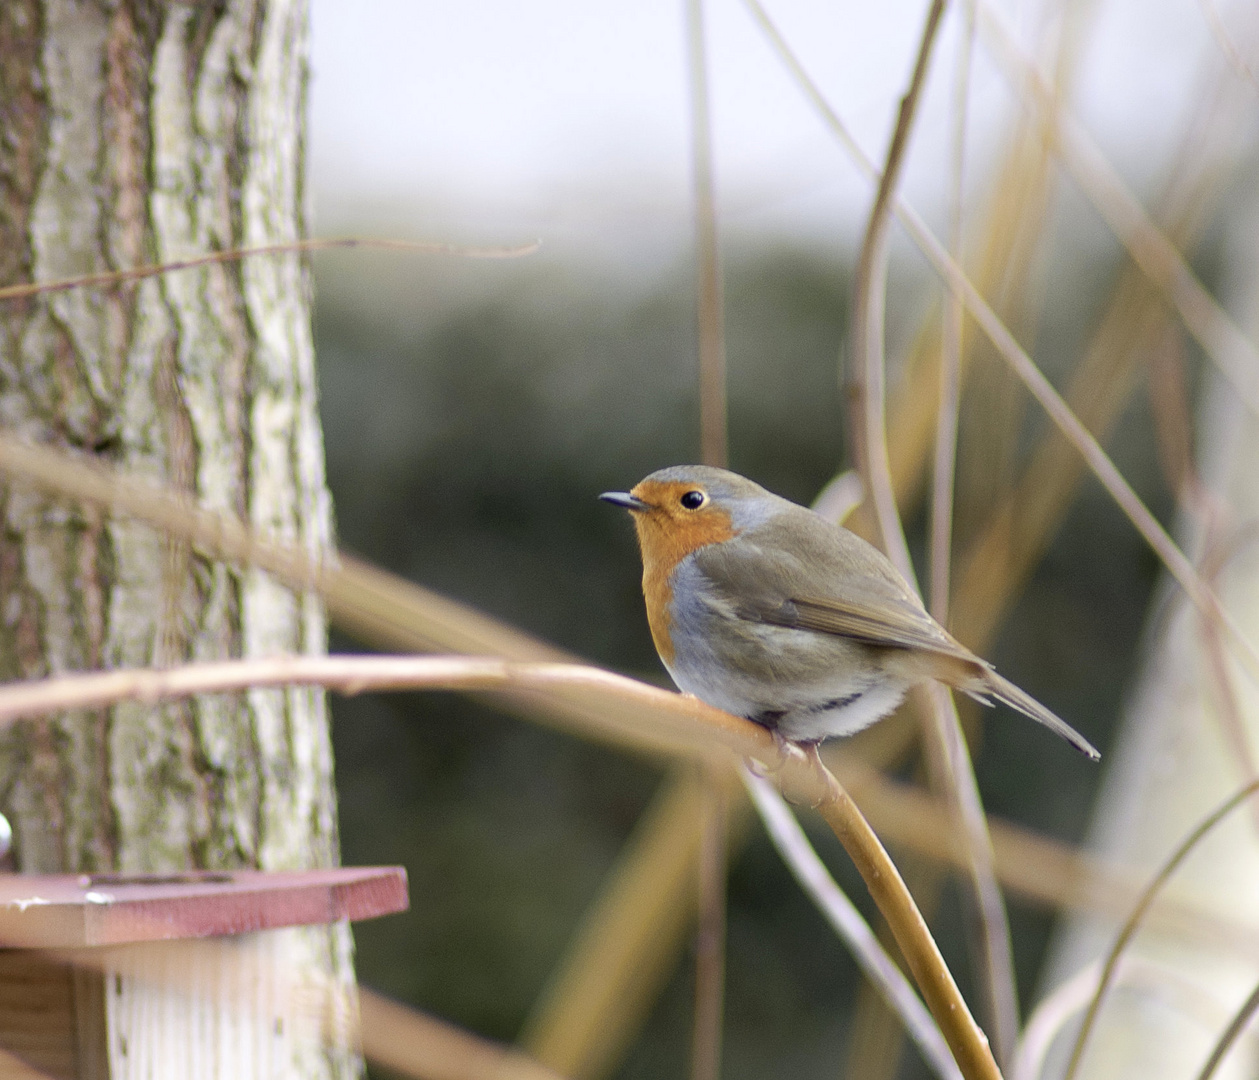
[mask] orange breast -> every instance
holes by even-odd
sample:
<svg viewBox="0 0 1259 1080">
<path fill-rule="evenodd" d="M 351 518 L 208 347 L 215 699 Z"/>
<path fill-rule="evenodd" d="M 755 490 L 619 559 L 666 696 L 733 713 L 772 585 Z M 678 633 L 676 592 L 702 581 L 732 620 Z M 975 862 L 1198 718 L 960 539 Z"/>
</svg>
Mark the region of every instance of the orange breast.
<svg viewBox="0 0 1259 1080">
<path fill-rule="evenodd" d="M 657 651 L 666 664 L 672 663 L 675 652 L 670 633 L 670 608 L 673 598 L 670 576 L 680 561 L 693 552 L 710 544 L 731 539 L 735 534 L 729 513 L 711 505 L 698 511 L 688 511 L 680 506 L 677 498 L 691 486 L 680 484 L 643 483 L 634 488 L 633 494 L 652 505 L 652 510 L 633 514 L 643 560 L 643 588 L 649 624 Z"/>
</svg>

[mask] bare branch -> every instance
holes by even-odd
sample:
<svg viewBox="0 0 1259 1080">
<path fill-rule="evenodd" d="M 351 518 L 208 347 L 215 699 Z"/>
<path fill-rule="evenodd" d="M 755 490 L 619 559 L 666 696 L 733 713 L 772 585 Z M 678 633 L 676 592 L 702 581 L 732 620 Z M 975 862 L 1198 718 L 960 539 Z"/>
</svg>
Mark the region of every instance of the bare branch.
<svg viewBox="0 0 1259 1080">
<path fill-rule="evenodd" d="M 0 300 L 18 299 L 87 287 L 116 285 L 173 272 L 255 256 L 335 249 L 368 248 L 427 254 L 454 255 L 474 258 L 505 259 L 526 256 L 537 251 L 541 244 L 537 241 L 523 245 L 478 247 L 429 242 L 350 237 L 346 238 L 317 238 L 215 252 L 186 259 L 123 270 L 88 274 L 53 281 L 28 283 L 0 287 Z"/>
<path fill-rule="evenodd" d="M 704 464 L 725 468 L 728 457 L 726 371 L 722 281 L 717 232 L 707 71 L 704 36 L 702 0 L 685 0 L 686 6 L 692 116 L 692 153 L 697 263 L 699 374 L 701 457 Z"/>
<path fill-rule="evenodd" d="M 863 434 L 864 450 L 860 456 L 884 549 L 908 582 L 916 580 L 895 501 L 886 437 L 884 389 L 884 324 L 891 214 L 906 150 L 944 8 L 943 0 L 933 0 L 926 16 L 912 78 L 902 102 L 858 261 L 853 306 L 853 373 L 858 385 L 853 404 L 862 414 L 854 427 Z M 980 928 L 981 977 L 998 1058 L 1004 1062 L 1013 1054 L 1018 1028 L 1018 1006 L 1008 919 L 992 867 L 993 857 L 977 786 L 951 697 L 942 690 L 929 695 L 934 745 L 929 756 L 934 782 L 943 790 L 952 792 L 972 851 L 970 873 Z"/>
<path fill-rule="evenodd" d="M 1233 643 L 1254 674 L 1259 675 L 1259 653 L 1208 587 L 1200 579 L 1193 566 L 1140 499 L 1099 444 L 1019 344 L 967 276 L 913 208 L 898 198 L 893 209 L 905 230 L 949 288 L 962 297 L 972 317 L 1050 417 L 1085 460 L 1086 464 L 1192 601 L 1204 614 L 1221 622 L 1228 629 Z M 745 0 L 767 37 L 861 171 L 873 180 L 879 174 L 767 17 L 758 0 Z"/>
<path fill-rule="evenodd" d="M 1259 414 L 1259 387 L 1254 374 L 1259 368 L 1259 351 L 1202 284 L 1177 248 L 1149 217 L 1142 206 L 1077 120 L 1061 109 L 1039 67 L 1023 52 L 990 4 L 979 3 L 980 28 L 990 52 L 994 54 L 1016 90 L 1037 101 L 1038 106 L 1056 118 L 1054 147 L 1070 173 L 1135 261 L 1179 313 L 1186 327 L 1253 413 Z"/>
<path fill-rule="evenodd" d="M 1096 991 L 1091 1001 L 1076 1039 L 1064 1080 L 1072 1080 L 1077 1073 L 1088 1041 L 1102 1003 L 1113 980 L 1117 964 L 1125 949 L 1141 924 L 1151 904 L 1175 871 L 1203 838 L 1224 818 L 1259 790 L 1259 780 L 1244 786 L 1203 819 L 1171 854 L 1151 880 L 1123 925 L 1106 958 Z"/>
<path fill-rule="evenodd" d="M 741 777 L 775 847 L 797 881 L 818 907 L 891 1009 L 899 1016 L 927 1063 L 942 1080 L 953 1080 L 961 1075 L 937 1026 L 900 970 L 884 950 L 868 925 L 823 864 L 789 807 L 769 782 L 744 768 Z"/>
<path fill-rule="evenodd" d="M 170 669 L 145 669 L 61 676 L 54 679 L 10 684 L 0 689 L 0 723 L 65 709 L 101 708 L 123 700 L 154 701 L 197 694 L 300 684 L 322 686 L 348 694 L 374 689 L 506 690 L 540 696 L 545 702 L 583 701 L 586 730 L 623 743 L 730 765 L 729 753 L 758 760 L 799 800 L 815 805 L 851 857 L 893 933 L 966 1080 L 999 1080 L 1000 1075 L 983 1032 L 976 1024 L 895 865 L 848 794 L 815 754 L 808 758 L 793 746 L 784 750 L 764 728 L 690 698 L 600 670 L 567 664 L 521 663 L 478 657 L 299 656 L 199 664 Z"/>
<path fill-rule="evenodd" d="M 1210 1080 L 1229 1051 L 1259 1010 L 1259 986 L 1256 986 L 1234 1016 L 1214 1047 L 1198 1076 L 1198 1080 Z"/>
<path fill-rule="evenodd" d="M 360 986 L 359 995 L 363 1054 L 373 1063 L 400 1075 L 420 1080 L 560 1080 L 560 1075 L 515 1049 L 497 1044 Z"/>
</svg>

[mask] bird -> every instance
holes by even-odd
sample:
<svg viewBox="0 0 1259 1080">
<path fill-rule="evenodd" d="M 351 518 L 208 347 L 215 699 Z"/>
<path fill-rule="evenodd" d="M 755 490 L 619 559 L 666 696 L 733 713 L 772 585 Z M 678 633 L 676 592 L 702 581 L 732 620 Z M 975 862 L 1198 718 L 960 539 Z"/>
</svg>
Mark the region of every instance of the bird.
<svg viewBox="0 0 1259 1080">
<path fill-rule="evenodd" d="M 824 739 L 856 733 L 891 712 L 912 686 L 934 679 L 989 705 L 999 700 L 1048 728 L 1093 761 L 1100 753 L 1072 727 L 952 637 L 926 610 L 917 594 L 883 553 L 850 531 L 736 473 L 710 466 L 682 465 L 653 472 L 628 491 L 606 491 L 598 497 L 631 512 L 644 565 L 642 582 L 650 631 L 660 658 L 679 688 L 709 704 L 768 728 L 777 739 L 813 748 Z"/>
</svg>

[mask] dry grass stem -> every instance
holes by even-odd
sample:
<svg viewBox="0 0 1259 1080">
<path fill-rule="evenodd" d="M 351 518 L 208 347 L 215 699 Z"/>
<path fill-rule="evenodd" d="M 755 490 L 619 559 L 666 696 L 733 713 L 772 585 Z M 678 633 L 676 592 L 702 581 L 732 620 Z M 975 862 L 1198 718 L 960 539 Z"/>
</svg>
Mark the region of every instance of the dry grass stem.
<svg viewBox="0 0 1259 1080">
<path fill-rule="evenodd" d="M 1259 780 L 1246 785 L 1206 816 L 1188 835 L 1163 864 L 1151 880 L 1121 928 L 1104 962 L 1096 991 L 1091 1000 L 1075 1042 L 1065 1075 L 1065 1080 L 1073 1080 L 1079 1069 L 1086 1046 L 1102 1003 L 1113 980 L 1116 966 L 1126 947 L 1141 925 L 1149 908 L 1170 877 L 1203 838 L 1225 817 L 1259 790 Z"/>
<path fill-rule="evenodd" d="M 702 0 L 685 0 L 686 5 L 692 117 L 692 156 L 697 265 L 700 427 L 701 458 L 704 464 L 725 468 L 728 459 L 727 436 L 726 359 L 724 338 L 723 291 L 717 231 L 712 156 L 712 146 Z"/>
<path fill-rule="evenodd" d="M 722 278 L 717 230 L 703 0 L 685 0 L 692 117 L 692 156 L 696 242 L 701 461 L 709 466 L 725 467 L 728 459 L 728 432 Z M 715 779 L 709 779 L 703 811 L 698 867 L 698 912 L 695 963 L 695 995 L 691 1056 L 691 1080 L 718 1080 L 721 1070 L 722 1025 L 724 1012 L 727 833 L 724 810 L 724 796 Z"/>
<path fill-rule="evenodd" d="M 561 1080 L 561 1075 L 519 1051 L 497 1044 L 364 988 L 359 988 L 359 998 L 362 1050 L 368 1060 L 397 1074 L 417 1080 Z"/>
<path fill-rule="evenodd" d="M 874 504 L 881 546 L 908 581 L 916 580 L 893 495 L 885 425 L 884 358 L 885 310 L 891 215 L 906 151 L 944 9 L 943 0 L 932 0 L 926 17 L 910 83 L 901 102 L 884 169 L 880 176 L 856 267 L 852 311 L 853 360 L 849 376 L 852 387 L 854 429 L 857 433 L 858 455 L 867 493 Z"/>
<path fill-rule="evenodd" d="M 930 700 L 928 708 L 944 751 L 939 757 L 947 772 L 936 780 L 936 787 L 950 796 L 951 807 L 965 842 L 966 866 L 977 909 L 979 926 L 976 947 L 981 987 L 993 1031 L 997 1056 L 1004 1069 L 1012 1059 L 1019 1031 L 1019 1012 L 1011 936 L 1004 898 L 997 878 L 992 840 L 969 753 L 950 689 L 934 682 L 924 689 Z"/>
<path fill-rule="evenodd" d="M 717 1080 L 721 1071 L 724 1001 L 726 921 L 727 843 L 726 799 L 721 773 L 701 773 L 700 784 L 703 792 L 697 882 L 698 904 L 695 957 L 695 999 L 692 1038 L 691 1080 Z"/>
<path fill-rule="evenodd" d="M 52 281 L 28 283 L 0 287 L 0 300 L 12 300 L 81 288 L 113 286 L 173 272 L 257 256 L 338 249 L 365 248 L 424 254 L 452 255 L 475 258 L 508 259 L 531 255 L 539 249 L 540 242 L 511 246 L 472 246 L 382 238 L 348 237 L 344 238 L 314 238 L 289 242 L 226 250 L 180 260 L 122 270 L 88 274 Z"/>
<path fill-rule="evenodd" d="M 1146 876 L 1133 869 L 1101 860 L 1091 854 L 991 815 L 987 819 L 992 840 L 995 872 L 1003 887 L 1033 904 L 1057 909 L 1093 912 L 1114 919 L 1125 919 L 1147 884 Z M 968 848 L 957 827 L 956 811 L 946 802 L 927 793 L 917 785 L 887 777 L 842 748 L 826 753 L 827 763 L 858 802 L 874 828 L 889 846 L 962 869 L 969 867 Z M 1168 888 L 1146 915 L 1146 924 L 1166 936 L 1227 954 L 1240 950 L 1259 958 L 1259 923 L 1246 924 L 1221 916 L 1191 897 L 1178 896 Z"/>
<path fill-rule="evenodd" d="M 382 570 L 343 555 L 332 561 L 314 557 L 296 546 L 264 538 L 232 516 L 204 508 L 189 497 L 145 480 L 122 475 L 98 462 L 49 447 L 37 446 L 0 432 L 0 471 L 19 483 L 62 497 L 136 518 L 219 559 L 257 566 L 296 590 L 318 590 L 339 625 L 362 640 L 383 648 L 488 653 L 515 660 L 566 662 L 575 657 L 516 628 Z"/>
<path fill-rule="evenodd" d="M 61 676 L 55 679 L 7 685 L 0 692 L 0 722 L 72 708 L 101 708 L 122 700 L 156 701 L 178 696 L 300 684 L 320 685 L 346 694 L 375 689 L 442 689 L 482 691 L 508 688 L 540 697 L 548 703 L 574 697 L 586 707 L 592 731 L 619 743 L 636 744 L 730 766 L 728 754 L 759 760 L 795 798 L 815 805 L 851 856 L 891 929 L 966 1080 L 995 1080 L 1000 1076 L 982 1031 L 976 1024 L 894 864 L 848 794 L 816 757 L 809 759 L 797 751 L 785 754 L 765 729 L 690 698 L 595 669 L 563 664 L 532 664 L 473 657 L 300 657 L 196 664 L 174 669 L 147 669 Z"/>
<path fill-rule="evenodd" d="M 1229 631 L 1230 638 L 1252 671 L 1259 674 L 1259 653 L 1196 573 L 1192 565 L 1140 499 L 1098 443 L 1019 344 L 967 276 L 913 208 L 897 198 L 893 209 L 910 237 L 948 287 L 963 297 L 969 313 L 1049 416 L 1084 459 L 1089 468 L 1193 602 L 1206 616 L 1219 620 Z M 795 77 L 802 82 L 803 89 L 864 174 L 873 179 L 878 176 L 877 170 L 815 85 L 766 16 L 758 0 L 744 0 Z"/>
<path fill-rule="evenodd" d="M 884 550 L 908 582 L 916 580 L 893 491 L 885 425 L 884 359 L 884 324 L 891 214 L 909 140 L 944 9 L 943 0 L 934 0 L 928 10 L 910 83 L 902 101 L 857 264 L 853 303 L 854 411 L 861 413 L 853 428 L 861 433 L 860 457 Z M 998 1060 L 1007 1061 L 1013 1052 L 1018 1030 L 1018 1008 L 1008 921 L 1000 891 L 992 871 L 992 854 L 977 785 L 951 698 L 933 692 L 928 711 L 934 741 L 928 758 L 937 788 L 952 793 L 973 853 L 970 870 L 980 929 L 980 975 Z"/>
<path fill-rule="evenodd" d="M 1198 1080 L 1211 1080 L 1222 1061 L 1259 1011 L 1259 986 L 1256 986 L 1239 1009 L 1216 1043 L 1198 1075 Z"/>
<path fill-rule="evenodd" d="M 1075 973 L 1041 1001 L 1029 1018 L 1021 1038 L 1018 1052 L 1009 1080 L 1039 1080 L 1052 1046 L 1072 1019 L 1084 1009 L 1096 992 L 1101 974 L 1101 961 L 1089 964 Z M 1190 1014 L 1203 1025 L 1214 1025 L 1227 1013 L 1222 1002 L 1204 995 L 1202 986 L 1188 979 L 1173 967 L 1155 962 L 1145 957 L 1128 955 L 1121 960 L 1114 977 L 1114 984 L 1130 989 L 1156 994 L 1177 1010 Z"/>
<path fill-rule="evenodd" d="M 1198 0 L 1205 21 L 1221 52 L 1230 66 L 1238 77 L 1250 84 L 1253 89 L 1259 90 L 1259 80 L 1232 39 L 1212 0 Z"/>
<path fill-rule="evenodd" d="M 961 1074 L 938 1028 L 911 986 L 879 943 L 874 933 L 827 870 L 791 811 L 777 791 L 768 781 L 751 773 L 746 768 L 742 771 L 743 781 L 775 847 L 797 881 L 818 907 L 854 957 L 864 973 L 902 1022 L 927 1063 L 942 1080 L 960 1079 Z"/>
<path fill-rule="evenodd" d="M 533 1057 L 573 1080 L 595 1080 L 610 1074 L 637 1032 L 670 972 L 696 915 L 695 877 L 702 837 L 698 826 L 707 797 L 696 770 L 687 766 L 665 780 L 633 831 L 599 896 L 587 912 L 563 961 L 536 1002 L 519 1040 Z M 750 815 L 730 773 L 725 783 L 726 813 L 732 837 L 740 836 Z"/>
<path fill-rule="evenodd" d="M 1259 370 L 1259 351 L 1197 278 L 1177 248 L 1154 223 L 1103 154 L 1074 118 L 1058 108 L 1055 147 L 1065 166 L 1132 257 L 1180 315 L 1187 328 L 1253 413 L 1259 414 L 1259 384 L 1254 373 Z M 1057 109 L 1050 86 L 1036 64 L 1022 52 L 996 12 L 986 3 L 979 3 L 981 36 L 1017 90 L 1035 100 L 1041 109 Z"/>
<path fill-rule="evenodd" d="M 580 665 L 519 662 L 489 657 L 451 656 L 333 656 L 284 656 L 190 664 L 168 669 L 127 669 L 105 672 L 62 675 L 48 679 L 6 683 L 0 686 L 0 725 L 61 711 L 105 708 L 130 699 L 151 704 L 198 694 L 239 692 L 251 688 L 317 685 L 347 695 L 383 690 L 434 689 L 476 692 L 507 690 L 528 693 L 548 701 L 577 700 L 586 706 L 592 719 L 589 733 L 616 745 L 654 753 L 667 753 L 725 765 L 721 748 L 776 763 L 779 753 L 767 732 L 691 698 L 605 671 Z M 702 719 L 699 727 L 679 720 L 688 717 Z"/>
<path fill-rule="evenodd" d="M 963 339 L 964 311 L 959 297 L 950 292 L 945 298 L 941 331 L 941 353 L 931 505 L 929 582 L 930 586 L 929 609 L 938 622 L 947 626 L 952 537 L 953 510 Z M 970 71 L 975 25 L 973 0 L 968 0 L 963 6 L 965 22 L 959 41 L 958 69 L 954 87 L 950 206 L 950 253 L 960 266 L 963 262 L 962 247 L 966 134 L 970 87 Z"/>
<path fill-rule="evenodd" d="M 940 1028 L 961 1071 L 967 1079 L 999 1080 L 1001 1075 L 985 1034 L 973 1019 L 916 906 L 896 868 L 855 803 L 829 772 L 823 774 L 831 787 L 830 794 L 816 807 L 848 852 L 889 925 L 927 1005 Z"/>
</svg>

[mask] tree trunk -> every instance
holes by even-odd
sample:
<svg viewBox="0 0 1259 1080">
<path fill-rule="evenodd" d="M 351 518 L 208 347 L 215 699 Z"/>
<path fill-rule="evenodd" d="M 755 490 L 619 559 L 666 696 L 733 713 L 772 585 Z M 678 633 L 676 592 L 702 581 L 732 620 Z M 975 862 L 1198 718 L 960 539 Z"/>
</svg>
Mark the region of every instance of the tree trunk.
<svg viewBox="0 0 1259 1080">
<path fill-rule="evenodd" d="M 193 5 L 166 0 L 3 0 L 0 11 L 0 283 L 43 281 L 297 238 L 303 233 L 307 10 L 303 0 L 228 0 Z M 0 309 L 0 423 L 36 439 L 75 448 L 184 491 L 315 552 L 330 547 L 331 521 L 317 412 L 307 273 L 298 256 L 268 256 L 169 274 L 124 286 L 66 291 Z M 13 822 L 17 863 L 23 871 L 165 871 L 187 868 L 296 869 L 332 865 L 339 857 L 330 744 L 323 694 L 297 689 L 211 697 L 162 708 L 136 704 L 19 726 L 0 740 L 0 806 Z M 63 671 L 326 649 L 325 615 L 315 597 L 293 595 L 258 572 L 223 566 L 138 524 L 14 490 L 0 492 L 0 678 L 31 678 Z M 161 1075 L 349 1076 L 360 1070 L 353 1051 L 267 1019 L 267 1036 L 249 1046 L 219 1002 L 162 993 L 130 967 L 106 979 L 104 1040 L 110 1076 L 131 1075 L 159 1063 Z M 261 952 L 292 964 L 320 991 L 323 1024 L 353 1004 L 352 945 L 347 926 L 259 934 Z M 142 1063 L 160 1014 L 163 1056 Z"/>
</svg>

